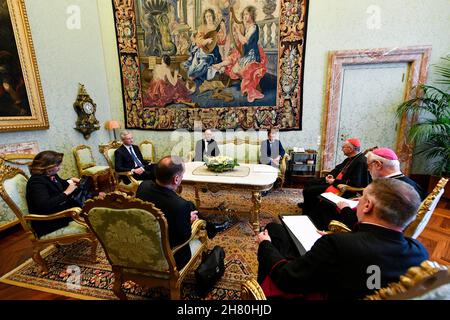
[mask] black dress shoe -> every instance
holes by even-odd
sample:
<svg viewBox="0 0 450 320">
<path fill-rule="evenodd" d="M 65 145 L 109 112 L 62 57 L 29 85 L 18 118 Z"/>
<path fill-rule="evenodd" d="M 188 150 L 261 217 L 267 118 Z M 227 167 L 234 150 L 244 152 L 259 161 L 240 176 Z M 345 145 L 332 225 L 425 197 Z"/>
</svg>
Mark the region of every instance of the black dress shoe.
<svg viewBox="0 0 450 320">
<path fill-rule="evenodd" d="M 215 227 L 216 232 L 221 232 L 227 229 L 232 225 L 230 221 L 226 221 L 220 224 L 216 224 Z"/>
</svg>

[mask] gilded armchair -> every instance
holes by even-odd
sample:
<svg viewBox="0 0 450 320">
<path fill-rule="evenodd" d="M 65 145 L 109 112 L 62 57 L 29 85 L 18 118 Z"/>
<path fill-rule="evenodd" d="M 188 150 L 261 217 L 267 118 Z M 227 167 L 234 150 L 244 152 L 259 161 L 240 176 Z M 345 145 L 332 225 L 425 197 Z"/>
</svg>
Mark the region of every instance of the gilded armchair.
<svg viewBox="0 0 450 320">
<path fill-rule="evenodd" d="M 130 280 L 136 283 L 152 287 L 165 287 L 169 289 L 170 299 L 180 299 L 180 289 L 182 281 L 193 268 L 201 257 L 207 245 L 207 238 L 205 228 L 206 224 L 205 220 L 196 220 L 192 225 L 192 236 L 186 242 L 172 249 L 169 243 L 167 222 L 162 212 L 151 203 L 136 199 L 119 192 L 108 193 L 104 199 L 95 198 L 87 201 L 83 209 L 85 218 L 90 227 L 97 236 L 104 249 L 115 276 L 113 291 L 121 299 L 126 299 L 126 295 L 122 290 L 122 285 L 124 281 Z M 174 258 L 174 253 L 187 244 L 190 248 L 192 257 L 183 269 L 177 270 Z"/>
<path fill-rule="evenodd" d="M 153 144 L 150 140 L 143 140 L 139 145 L 139 147 L 143 157 L 143 159 L 151 163 L 155 163 L 155 148 Z"/>
<path fill-rule="evenodd" d="M 422 202 L 418 210 L 415 220 L 413 221 L 405 228 L 404 232 L 405 236 L 410 237 L 416 239 L 422 232 L 425 228 L 433 213 L 441 197 L 445 190 L 444 189 L 448 181 L 448 178 L 441 178 L 433 190 Z"/>
<path fill-rule="evenodd" d="M 113 183 L 113 177 L 109 166 L 97 166 L 93 156 L 91 147 L 87 145 L 80 145 L 72 149 L 75 159 L 78 171 L 80 176 L 88 176 L 92 178 L 94 185 L 95 191 L 98 191 L 98 176 L 108 175 L 111 186 Z"/>
<path fill-rule="evenodd" d="M 450 300 L 450 271 L 447 266 L 441 265 L 436 262 L 425 260 L 420 265 L 409 268 L 405 275 L 400 276 L 399 282 L 391 283 L 386 287 L 376 291 L 375 293 L 366 297 L 365 300 Z"/>
<path fill-rule="evenodd" d="M 107 161 L 110 168 L 113 173 L 115 188 L 117 190 L 131 194 L 135 194 L 141 182 L 141 181 L 137 180 L 133 177 L 133 173 L 131 171 L 123 172 L 117 172 L 115 169 L 115 152 L 123 143 L 114 140 L 106 144 L 99 146 L 99 150 L 103 155 Z M 121 177 L 127 177 L 131 183 L 127 184 L 122 181 Z"/>
<path fill-rule="evenodd" d="M 80 216 L 81 208 L 72 208 L 56 213 L 48 215 L 29 214 L 26 199 L 26 187 L 28 179 L 24 172 L 20 169 L 1 164 L 0 177 L 0 196 L 16 215 L 22 226 L 32 243 L 33 249 L 32 259 L 40 266 L 43 274 L 48 273 L 48 268 L 44 260 L 40 254 L 40 251 L 49 245 L 54 244 L 56 245 L 72 243 L 81 239 L 87 240 L 91 242 L 91 257 L 94 261 L 96 257 L 97 242 L 95 236 L 89 229 L 82 218 Z M 36 235 L 30 224 L 31 221 L 49 221 L 69 216 L 74 220 L 67 226 L 40 237 Z"/>
</svg>

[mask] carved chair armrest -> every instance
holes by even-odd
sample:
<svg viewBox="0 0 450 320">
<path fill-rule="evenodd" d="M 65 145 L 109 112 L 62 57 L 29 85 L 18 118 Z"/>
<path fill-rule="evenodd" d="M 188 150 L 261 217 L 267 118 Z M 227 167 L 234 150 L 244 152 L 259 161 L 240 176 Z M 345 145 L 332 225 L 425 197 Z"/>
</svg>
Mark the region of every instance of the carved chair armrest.
<svg viewBox="0 0 450 320">
<path fill-rule="evenodd" d="M 352 231 L 348 226 L 343 223 L 336 220 L 331 220 L 328 226 L 329 232 L 327 233 L 337 233 L 350 232 Z"/>
<path fill-rule="evenodd" d="M 183 243 L 173 248 L 172 253 L 174 254 L 181 248 L 188 244 L 189 242 L 197 237 L 200 230 L 205 230 L 206 228 L 206 221 L 204 220 L 198 219 L 194 221 L 191 226 L 191 234 L 190 238 Z"/>
<path fill-rule="evenodd" d="M 131 171 L 121 172 L 117 172 L 116 170 L 117 175 L 120 176 L 124 176 L 128 177 L 128 178 L 131 182 L 133 184 L 139 184 L 139 182 L 133 177 L 133 173 Z"/>
<path fill-rule="evenodd" d="M 258 282 L 254 279 L 253 278 L 251 279 L 246 281 L 242 284 L 241 289 L 241 300 L 265 300 L 267 299 L 261 287 Z"/>
<path fill-rule="evenodd" d="M 82 211 L 83 210 L 79 207 L 73 207 L 53 214 L 47 215 L 41 215 L 31 214 L 24 216 L 25 221 L 49 221 L 65 217 L 69 217 L 73 219 L 77 223 L 87 227 L 87 225 L 81 217 L 80 215 Z"/>
</svg>

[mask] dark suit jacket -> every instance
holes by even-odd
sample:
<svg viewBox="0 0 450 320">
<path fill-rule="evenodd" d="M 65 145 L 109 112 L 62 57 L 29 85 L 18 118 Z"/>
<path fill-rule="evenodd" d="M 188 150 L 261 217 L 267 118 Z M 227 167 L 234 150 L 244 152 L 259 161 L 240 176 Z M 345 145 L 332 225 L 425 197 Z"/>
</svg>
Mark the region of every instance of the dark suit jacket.
<svg viewBox="0 0 450 320">
<path fill-rule="evenodd" d="M 279 156 L 283 157 L 285 155 L 285 151 L 280 141 L 275 139 L 273 143 L 273 150 L 271 150 L 270 144 L 268 139 L 263 141 L 262 142 L 260 146 L 260 163 L 270 165 L 272 164 L 272 159 L 273 159 Z"/>
<path fill-rule="evenodd" d="M 345 166 L 350 162 L 341 180 L 336 178 L 333 184 L 336 188 L 340 184 L 346 184 L 355 187 L 365 187 L 371 182 L 370 174 L 368 171 L 367 160 L 366 156 L 361 153 L 351 158 L 346 158 L 343 162 L 338 164 L 330 173 L 335 179 Z"/>
<path fill-rule="evenodd" d="M 204 157 L 219 156 L 220 154 L 220 150 L 218 147 L 217 142 L 213 139 L 211 139 L 208 143 L 208 149 L 206 155 L 205 152 L 205 143 L 204 139 L 196 141 L 195 154 L 194 161 L 204 161 Z"/>
<path fill-rule="evenodd" d="M 183 243 L 189 239 L 191 235 L 191 217 L 190 212 L 196 209 L 193 203 L 182 198 L 173 191 L 169 189 L 160 186 L 150 180 L 146 180 L 141 183 L 136 193 L 136 197 L 142 200 L 151 202 L 164 213 L 168 224 L 170 245 L 172 248 Z M 175 253 L 175 259 L 178 270 L 179 270 L 190 260 L 191 256 L 189 245 L 188 244 Z"/>
<path fill-rule="evenodd" d="M 136 168 L 134 161 L 130 153 L 124 145 L 120 146 L 115 152 L 115 170 L 118 172 L 124 172 L 129 171 L 132 169 Z M 137 157 L 141 162 L 144 166 L 144 167 L 148 165 L 149 163 L 143 159 L 142 153 L 137 145 L 132 145 L 134 151 Z"/>
<path fill-rule="evenodd" d="M 402 233 L 374 225 L 368 224 L 361 224 L 358 231 L 349 233 L 339 233 L 322 236 L 306 254 L 295 259 L 288 261 L 270 241 L 264 241 L 260 243 L 258 251 L 258 260 L 261 267 L 271 271 L 270 277 L 280 289 L 286 292 L 307 294 L 312 293 L 327 293 L 329 299 L 359 299 L 372 292 L 367 285 L 374 276 L 375 272 L 367 268 L 378 265 L 379 269 L 381 287 L 385 287 L 388 283 L 398 281 L 400 276 L 406 272 L 409 267 L 418 265 L 428 258 L 428 253 L 421 243 L 416 240 L 404 237 Z"/>
<path fill-rule="evenodd" d="M 47 215 L 61 211 L 69 208 L 79 206 L 71 198 L 64 193 L 64 191 L 69 185 L 67 181 L 62 179 L 57 175 L 55 175 L 57 181 L 56 183 L 51 181 L 49 176 L 45 175 L 32 175 L 27 183 L 26 190 L 26 196 L 29 213 Z M 67 225 L 73 219 L 66 218 L 50 221 L 32 221 L 32 227 L 39 236 L 58 229 Z"/>
<path fill-rule="evenodd" d="M 322 213 L 326 214 L 325 210 L 328 211 L 328 220 L 332 220 L 332 219 L 340 221 L 347 225 L 350 228 L 354 228 L 358 221 L 356 214 L 356 211 L 351 209 L 350 207 L 346 207 L 342 209 L 340 213 L 336 213 L 336 209 L 334 205 L 330 205 L 325 208 L 321 207 Z M 390 177 L 390 178 L 399 180 L 409 184 L 417 191 L 422 201 L 426 196 L 426 195 L 422 188 L 414 181 L 408 177 L 402 174 L 403 175 L 399 175 Z"/>
</svg>

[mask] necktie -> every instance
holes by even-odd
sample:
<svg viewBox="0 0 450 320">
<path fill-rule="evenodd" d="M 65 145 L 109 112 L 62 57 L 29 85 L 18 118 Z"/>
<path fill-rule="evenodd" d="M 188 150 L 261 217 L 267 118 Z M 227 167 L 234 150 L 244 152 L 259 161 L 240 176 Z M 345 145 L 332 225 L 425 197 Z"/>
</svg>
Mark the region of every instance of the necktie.
<svg viewBox="0 0 450 320">
<path fill-rule="evenodd" d="M 134 161 L 136 166 L 139 167 L 143 167 L 143 166 L 141 162 L 137 157 L 135 154 L 135 153 L 132 146 L 128 148 L 130 149 L 129 150 L 132 157 Z"/>
</svg>

